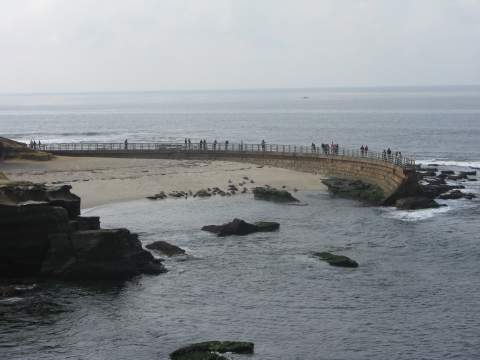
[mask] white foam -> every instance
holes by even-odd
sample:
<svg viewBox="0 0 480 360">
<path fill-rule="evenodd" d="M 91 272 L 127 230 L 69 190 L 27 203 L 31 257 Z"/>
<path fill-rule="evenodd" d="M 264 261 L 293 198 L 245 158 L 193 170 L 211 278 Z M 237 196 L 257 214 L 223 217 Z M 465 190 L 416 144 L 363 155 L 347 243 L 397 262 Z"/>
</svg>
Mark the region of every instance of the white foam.
<svg viewBox="0 0 480 360">
<path fill-rule="evenodd" d="M 398 210 L 395 208 L 385 208 L 385 217 L 389 218 L 403 221 L 412 222 L 424 220 L 431 218 L 439 214 L 445 213 L 451 210 L 451 206 L 446 206 L 438 208 L 433 209 L 411 210 Z"/>
<path fill-rule="evenodd" d="M 436 164 L 440 166 L 453 166 L 467 168 L 465 167 L 472 168 L 476 168 L 480 169 L 480 161 L 478 160 L 471 160 L 459 161 L 451 160 L 431 159 L 425 159 L 421 160 L 416 160 L 416 163 L 419 164 L 425 165 L 432 164 Z"/>
</svg>

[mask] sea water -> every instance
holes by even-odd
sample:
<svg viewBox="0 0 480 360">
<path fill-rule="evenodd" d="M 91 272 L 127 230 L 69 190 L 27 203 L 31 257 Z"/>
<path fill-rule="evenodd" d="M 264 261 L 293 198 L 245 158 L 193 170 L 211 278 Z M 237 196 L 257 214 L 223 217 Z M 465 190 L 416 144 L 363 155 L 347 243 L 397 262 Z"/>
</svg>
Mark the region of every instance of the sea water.
<svg viewBox="0 0 480 360">
<path fill-rule="evenodd" d="M 392 208 L 368 207 L 354 201 L 334 198 L 323 192 L 297 192 L 295 196 L 308 206 L 293 206 L 254 200 L 250 194 L 224 198 L 152 201 L 141 200 L 84 210 L 85 215 L 101 216 L 103 227 L 126 227 L 138 233 L 143 244 L 162 239 L 186 249 L 189 256 L 164 260 L 169 272 L 158 276 L 142 276 L 123 283 L 68 283 L 53 281 L 41 283 L 41 290 L 22 297 L 0 301 L 0 359 L 168 359 L 168 353 L 188 343 L 214 339 L 248 340 L 256 343 L 254 359 L 476 359 L 480 353 L 480 267 L 479 200 L 446 200 L 443 208 L 415 211 L 399 211 Z M 22 140 L 39 139 L 43 142 L 96 141 L 182 141 L 184 137 L 237 141 L 303 144 L 335 141 L 351 148 L 367 143 L 373 151 L 387 147 L 414 155 L 421 161 L 459 170 L 480 167 L 480 90 L 473 88 L 445 88 L 437 89 L 370 89 L 203 92 L 172 93 L 13 95 L 0 97 L 0 134 Z M 279 232 L 220 238 L 200 230 L 203 225 L 223 223 L 237 217 L 249 221 L 276 221 L 281 224 Z M 312 256 L 314 251 L 328 251 L 349 256 L 359 263 L 358 269 L 334 268 Z M 467 192 L 480 193 L 478 182 L 465 182 Z"/>
</svg>

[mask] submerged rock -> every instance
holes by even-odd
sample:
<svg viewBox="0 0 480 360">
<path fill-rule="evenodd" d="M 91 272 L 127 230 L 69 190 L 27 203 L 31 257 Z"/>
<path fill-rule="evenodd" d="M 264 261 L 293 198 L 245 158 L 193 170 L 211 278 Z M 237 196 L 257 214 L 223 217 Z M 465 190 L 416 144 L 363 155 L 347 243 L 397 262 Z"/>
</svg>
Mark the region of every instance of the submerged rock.
<svg viewBox="0 0 480 360">
<path fill-rule="evenodd" d="M 279 229 L 280 224 L 275 222 L 258 222 L 254 224 L 248 223 L 243 220 L 239 219 L 235 219 L 231 222 L 220 225 L 208 225 L 204 226 L 201 230 L 214 233 L 219 236 L 238 235 L 242 236 L 257 232 L 267 232 L 274 231 Z"/>
<path fill-rule="evenodd" d="M 253 190 L 254 198 L 258 200 L 264 200 L 278 202 L 298 202 L 299 200 L 292 196 L 288 191 L 284 190 L 279 190 L 275 188 L 269 187 L 255 187 Z"/>
<path fill-rule="evenodd" d="M 227 341 L 210 341 L 206 342 L 197 343 L 178 349 L 170 354 L 170 360 L 221 360 L 228 359 L 218 354 L 228 353 L 243 354 L 254 354 L 254 344 L 251 342 Z"/>
<path fill-rule="evenodd" d="M 327 252 L 315 252 L 314 251 L 313 256 L 317 257 L 321 260 L 325 261 L 331 265 L 333 266 L 354 268 L 358 267 L 358 263 L 348 257 L 341 255 L 335 255 L 331 253 Z"/>
<path fill-rule="evenodd" d="M 170 257 L 170 256 L 181 255 L 185 254 L 185 250 L 181 248 L 164 241 L 156 241 L 152 243 L 147 245 L 146 244 L 146 248 L 151 250 L 155 250 L 160 252 Z"/>
<path fill-rule="evenodd" d="M 441 206 L 434 200 L 427 197 L 419 196 L 417 197 L 408 197 L 399 199 L 395 202 L 395 206 L 399 209 L 404 210 L 412 210 L 432 208 L 437 208 Z"/>
<path fill-rule="evenodd" d="M 200 189 L 202 190 L 198 190 L 194 195 L 194 197 L 198 197 L 202 198 L 206 197 L 210 197 L 212 195 L 205 189 Z"/>
</svg>

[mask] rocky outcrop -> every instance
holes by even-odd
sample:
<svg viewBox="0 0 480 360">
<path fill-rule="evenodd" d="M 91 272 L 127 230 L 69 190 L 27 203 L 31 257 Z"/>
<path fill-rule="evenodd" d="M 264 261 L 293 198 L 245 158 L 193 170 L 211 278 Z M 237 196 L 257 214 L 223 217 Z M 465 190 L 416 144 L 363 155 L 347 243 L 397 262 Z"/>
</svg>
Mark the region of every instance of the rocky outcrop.
<svg viewBox="0 0 480 360">
<path fill-rule="evenodd" d="M 441 206 L 433 199 L 426 197 L 418 196 L 416 197 L 409 197 L 400 199 L 396 201 L 395 205 L 398 209 L 405 210 L 414 210 L 432 208 L 437 208 Z"/>
<path fill-rule="evenodd" d="M 279 190 L 275 188 L 269 187 L 255 187 L 253 190 L 254 198 L 258 200 L 264 200 L 276 202 L 299 202 L 299 200 L 294 197 L 288 191 L 284 190 Z"/>
<path fill-rule="evenodd" d="M 254 344 L 250 342 L 228 341 L 210 341 L 198 343 L 183 347 L 171 353 L 169 358 L 172 360 L 221 360 L 228 359 L 218 354 L 230 353 L 241 354 L 254 354 Z"/>
<path fill-rule="evenodd" d="M 0 137 L 0 159 L 12 159 L 12 158 L 33 160 L 44 161 L 52 159 L 54 157 L 50 154 L 45 152 L 34 150 L 29 148 L 26 144 L 14 141 L 6 138 Z"/>
<path fill-rule="evenodd" d="M 177 246 L 176 246 L 164 241 L 156 241 L 152 243 L 147 245 L 146 246 L 147 249 L 159 251 L 169 257 L 177 255 L 181 255 L 185 254 L 185 250 Z"/>
<path fill-rule="evenodd" d="M 365 183 L 359 180 L 352 180 L 335 178 L 331 178 L 322 180 L 322 181 L 328 188 L 331 193 L 338 196 L 348 198 L 359 200 L 372 204 L 378 205 L 382 203 L 385 197 L 382 189 L 374 185 Z"/>
<path fill-rule="evenodd" d="M 358 267 L 358 263 L 348 257 L 341 255 L 337 255 L 327 252 L 314 252 L 313 255 L 321 260 L 325 261 L 329 264 L 333 266 L 344 267 L 354 268 Z"/>
<path fill-rule="evenodd" d="M 136 234 L 132 234 L 126 229 L 118 229 L 106 230 L 100 229 L 99 217 L 80 217 L 80 198 L 70 192 L 70 186 L 52 187 L 29 183 L 1 185 L 0 192 L 0 277 L 36 276 L 55 277 L 66 279 L 123 279 L 142 273 L 160 273 L 165 271 L 163 265 L 153 258 L 152 254 L 142 248 Z"/>
<path fill-rule="evenodd" d="M 217 236 L 239 235 L 241 236 L 246 235 L 257 232 L 266 232 L 275 231 L 279 229 L 280 224 L 273 222 L 258 222 L 254 224 L 248 223 L 243 220 L 239 219 L 235 219 L 231 222 L 220 225 L 207 225 L 201 228 L 204 231 L 211 232 L 217 234 Z"/>
</svg>

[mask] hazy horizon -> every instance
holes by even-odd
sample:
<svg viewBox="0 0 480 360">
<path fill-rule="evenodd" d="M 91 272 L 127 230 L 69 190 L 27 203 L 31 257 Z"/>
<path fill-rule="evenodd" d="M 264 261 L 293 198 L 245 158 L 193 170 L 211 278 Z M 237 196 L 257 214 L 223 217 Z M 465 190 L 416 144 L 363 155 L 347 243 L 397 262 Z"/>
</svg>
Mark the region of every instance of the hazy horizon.
<svg viewBox="0 0 480 360">
<path fill-rule="evenodd" d="M 219 0 L 193 1 L 114 0 L 65 2 L 58 0 L 38 0 L 10 1 L 2 1 L 0 17 L 0 44 L 4 56 L 0 57 L 0 94 L 159 91 L 195 91 L 317 88 L 355 88 L 476 86 L 480 85 L 480 47 L 475 45 L 480 37 L 480 2 L 475 0 L 437 0 L 390 2 L 376 0 L 368 1 L 300 0 L 295 2 L 266 0 L 257 1 Z"/>
</svg>

